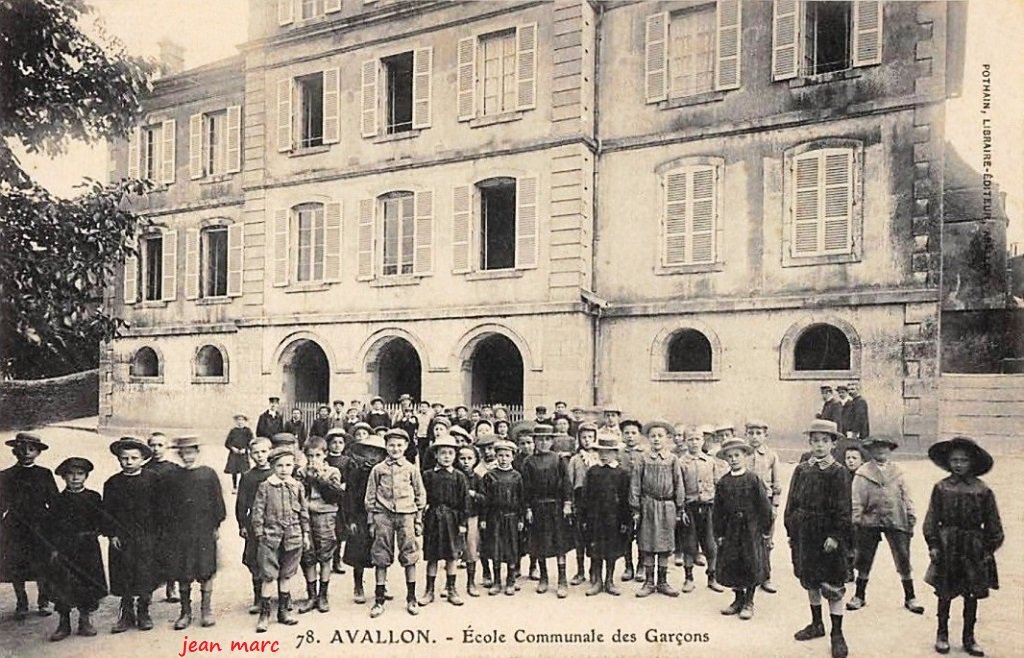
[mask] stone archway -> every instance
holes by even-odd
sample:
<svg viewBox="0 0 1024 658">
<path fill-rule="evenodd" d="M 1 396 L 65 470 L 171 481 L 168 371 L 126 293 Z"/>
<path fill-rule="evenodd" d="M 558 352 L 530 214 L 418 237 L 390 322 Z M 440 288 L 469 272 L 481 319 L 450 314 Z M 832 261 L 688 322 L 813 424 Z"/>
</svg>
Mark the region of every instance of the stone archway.
<svg viewBox="0 0 1024 658">
<path fill-rule="evenodd" d="M 415 400 L 420 400 L 422 393 L 422 365 L 418 350 L 407 340 L 400 337 L 393 337 L 385 342 L 376 349 L 376 360 L 367 363 L 367 369 L 371 376 L 371 389 L 388 403 L 397 402 L 400 395 L 409 394 Z"/>
<path fill-rule="evenodd" d="M 475 340 L 462 365 L 464 398 L 474 405 L 500 403 L 511 406 L 522 406 L 524 398 L 524 361 L 523 356 L 516 344 L 507 336 L 496 332 L 484 335 Z"/>
<path fill-rule="evenodd" d="M 299 338 L 288 344 L 281 353 L 279 363 L 282 370 L 282 395 L 288 404 L 308 403 L 327 403 L 330 399 L 330 363 L 324 350 L 316 341 L 306 338 Z"/>
</svg>

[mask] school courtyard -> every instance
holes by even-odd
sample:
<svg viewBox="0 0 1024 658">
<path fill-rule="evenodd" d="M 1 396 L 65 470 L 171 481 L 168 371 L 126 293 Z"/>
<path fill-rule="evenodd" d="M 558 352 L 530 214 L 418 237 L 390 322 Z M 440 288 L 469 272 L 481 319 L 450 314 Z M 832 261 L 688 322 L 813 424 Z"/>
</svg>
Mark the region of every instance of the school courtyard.
<svg viewBox="0 0 1024 658">
<path fill-rule="evenodd" d="M 276 640 L 279 656 L 516 656 L 529 655 L 716 656 L 731 655 L 800 657 L 829 656 L 827 639 L 797 644 L 791 634 L 808 622 L 807 602 L 791 572 L 783 528 L 777 524 L 773 568 L 779 594 L 758 593 L 753 621 L 722 617 L 718 611 L 732 599 L 729 593 L 717 594 L 703 587 L 673 600 L 657 595 L 644 599 L 634 598 L 635 584 L 626 584 L 623 597 L 584 597 L 585 586 L 573 587 L 567 600 L 534 594 L 532 581 L 522 580 L 523 588 L 515 597 L 464 597 L 466 605 L 455 609 L 441 599 L 410 618 L 401 602 L 404 588 L 398 571 L 390 573 L 391 590 L 399 596 L 380 619 L 370 620 L 368 607 L 351 603 L 351 572 L 333 577 L 331 588 L 331 612 L 301 615 L 299 626 L 287 627 L 272 622 L 268 633 L 255 635 L 255 617 L 248 615 L 250 577 L 240 562 L 241 544 L 231 512 L 220 533 L 220 570 L 215 580 L 214 603 L 217 625 L 206 630 L 195 625 L 182 633 L 171 629 L 179 605 L 161 602 L 161 590 L 152 607 L 156 630 L 111 636 L 107 630 L 115 618 L 117 599 L 107 596 L 94 618 L 100 634 L 93 638 L 72 637 L 57 644 L 46 640 L 56 625 L 56 617 L 13 620 L 14 596 L 9 585 L 0 585 L 0 657 L 150 656 L 154 658 L 182 656 L 184 640 L 219 643 L 221 651 L 197 651 L 187 655 L 241 655 L 230 648 L 231 641 Z M 847 615 L 844 628 L 853 656 L 933 656 L 935 599 L 921 579 L 927 564 L 927 552 L 919 531 L 914 537 L 913 556 L 918 592 L 927 612 L 919 617 L 902 609 L 902 591 L 887 550 L 880 546 L 868 592 L 868 607 Z M 1024 473 L 1024 459 L 1002 457 L 985 479 L 997 494 L 1007 542 L 997 556 L 1002 588 L 980 603 L 978 639 L 988 656 L 1024 656 L 1024 560 L 1019 549 L 1024 543 L 1024 503 L 1018 494 Z M 69 455 L 87 456 L 97 466 L 86 486 L 102 491 L 102 482 L 116 471 L 116 461 L 107 449 L 111 438 L 86 429 L 47 427 L 39 432 L 52 448 L 43 453 L 42 465 L 52 468 Z M 931 487 L 943 474 L 927 460 L 902 461 L 918 508 L 919 519 L 923 519 Z M 221 472 L 225 459 L 221 436 L 204 436 L 203 462 Z M 952 655 L 960 655 L 960 602 L 955 602 L 951 619 Z M 601 634 L 601 642 L 551 643 L 553 634 Z M 677 588 L 682 582 L 682 568 L 670 568 L 670 580 Z M 230 510 L 233 504 L 229 479 L 222 477 Z M 305 589 L 299 577 L 292 582 L 296 596 Z M 465 586 L 464 571 L 459 571 L 459 587 Z M 787 482 L 793 465 L 787 464 L 784 473 Z"/>
</svg>

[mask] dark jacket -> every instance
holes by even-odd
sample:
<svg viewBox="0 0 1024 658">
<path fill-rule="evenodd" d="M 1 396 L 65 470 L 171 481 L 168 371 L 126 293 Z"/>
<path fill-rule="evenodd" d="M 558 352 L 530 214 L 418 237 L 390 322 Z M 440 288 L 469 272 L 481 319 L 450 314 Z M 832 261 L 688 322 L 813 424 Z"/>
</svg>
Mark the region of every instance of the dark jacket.
<svg viewBox="0 0 1024 658">
<path fill-rule="evenodd" d="M 854 432 L 862 441 L 870 436 L 869 424 L 869 414 L 867 401 L 862 397 L 859 396 L 852 399 L 844 406 L 842 416 L 841 431 L 844 433 Z"/>
</svg>

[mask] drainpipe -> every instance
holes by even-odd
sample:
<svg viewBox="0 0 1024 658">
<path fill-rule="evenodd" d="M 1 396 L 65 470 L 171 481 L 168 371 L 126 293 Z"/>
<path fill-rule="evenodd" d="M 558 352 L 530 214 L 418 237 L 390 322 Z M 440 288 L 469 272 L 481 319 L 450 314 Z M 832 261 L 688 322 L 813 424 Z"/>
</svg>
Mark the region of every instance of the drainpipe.
<svg viewBox="0 0 1024 658">
<path fill-rule="evenodd" d="M 591 290 L 598 290 L 598 278 L 596 265 L 596 254 L 598 239 L 598 188 L 600 161 L 603 149 L 601 138 L 599 133 L 600 65 L 603 20 L 605 8 L 603 3 L 595 3 L 597 12 L 595 23 L 594 68 L 592 77 L 594 86 L 592 131 L 596 144 L 594 159 L 592 187 L 592 223 L 590 261 L 591 275 Z M 600 398 L 602 379 L 601 355 L 602 351 L 602 314 L 607 302 L 592 293 L 585 291 L 583 297 L 588 306 L 588 312 L 591 316 L 592 352 L 591 404 L 597 405 Z"/>
</svg>

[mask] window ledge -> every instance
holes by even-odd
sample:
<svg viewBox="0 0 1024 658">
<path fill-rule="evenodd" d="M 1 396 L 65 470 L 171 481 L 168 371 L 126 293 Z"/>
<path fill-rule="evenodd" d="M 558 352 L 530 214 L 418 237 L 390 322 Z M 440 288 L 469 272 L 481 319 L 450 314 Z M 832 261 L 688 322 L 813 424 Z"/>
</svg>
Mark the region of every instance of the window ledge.
<svg viewBox="0 0 1024 658">
<path fill-rule="evenodd" d="M 284 292 L 288 294 L 299 293 L 318 292 L 328 290 L 330 286 L 326 282 L 318 281 L 309 282 L 295 283 L 285 288 Z"/>
<path fill-rule="evenodd" d="M 509 269 L 502 269 L 500 270 L 486 270 L 469 272 L 465 274 L 465 279 L 469 281 L 480 281 L 495 280 L 517 278 L 522 278 L 524 274 L 523 270 Z"/>
<path fill-rule="evenodd" d="M 197 180 L 202 185 L 210 185 L 223 183 L 231 180 L 234 176 L 234 172 L 230 173 L 225 173 L 213 175 L 205 175 Z"/>
<path fill-rule="evenodd" d="M 228 383 L 228 377 L 226 376 L 193 376 L 191 380 L 193 384 L 224 384 Z"/>
<path fill-rule="evenodd" d="M 844 80 L 861 78 L 862 74 L 857 69 L 852 68 L 839 71 L 835 71 L 827 73 L 798 77 L 789 81 L 789 88 L 796 88 L 814 86 Z"/>
<path fill-rule="evenodd" d="M 418 275 L 383 275 L 370 281 L 370 286 L 376 288 L 381 288 L 401 286 L 418 285 L 422 276 Z"/>
<path fill-rule="evenodd" d="M 692 372 L 676 372 L 662 371 L 657 373 L 651 378 L 655 381 L 719 381 L 719 376 L 717 372 L 698 371 Z"/>
<path fill-rule="evenodd" d="M 169 302 L 163 301 L 152 300 L 148 301 L 138 302 L 134 304 L 135 308 L 144 309 L 159 309 L 166 308 Z"/>
<path fill-rule="evenodd" d="M 820 380 L 825 382 L 859 380 L 859 373 L 852 370 L 834 370 L 798 371 L 794 370 L 780 373 L 780 380 L 798 380 L 803 381 Z"/>
<path fill-rule="evenodd" d="M 468 121 L 470 128 L 479 128 L 504 123 L 521 120 L 523 116 L 523 111 L 514 111 L 496 115 L 491 115 L 479 116 Z"/>
<path fill-rule="evenodd" d="M 655 268 L 655 274 L 660 276 L 669 275 L 688 274 L 711 273 L 724 271 L 725 267 L 725 262 L 718 262 L 716 263 L 708 263 L 681 265 L 659 266 Z"/>
<path fill-rule="evenodd" d="M 220 297 L 213 297 L 199 298 L 194 301 L 198 305 L 218 305 L 229 304 L 233 299 L 232 297 L 222 296 Z"/>
<path fill-rule="evenodd" d="M 723 91 L 710 91 L 688 96 L 671 99 L 659 103 L 659 109 L 665 110 L 711 103 L 724 101 L 727 92 Z"/>
<path fill-rule="evenodd" d="M 129 383 L 139 383 L 162 384 L 164 383 L 164 379 L 162 375 L 156 376 L 143 376 L 129 375 Z"/>
<path fill-rule="evenodd" d="M 807 256 L 784 256 L 782 267 L 794 267 L 815 266 L 835 264 L 841 264 L 856 263 L 861 261 L 861 257 L 859 253 L 849 253 L 845 254 L 838 254 Z"/>
<path fill-rule="evenodd" d="M 297 147 L 292 149 L 288 154 L 288 156 L 293 158 L 325 153 L 329 151 L 332 145 L 327 144 L 323 144 L 325 145 L 306 147 Z"/>
<path fill-rule="evenodd" d="M 388 134 L 379 135 L 372 139 L 372 142 L 376 144 L 393 142 L 416 138 L 421 134 L 422 129 L 414 129 L 410 130 Z"/>
</svg>

